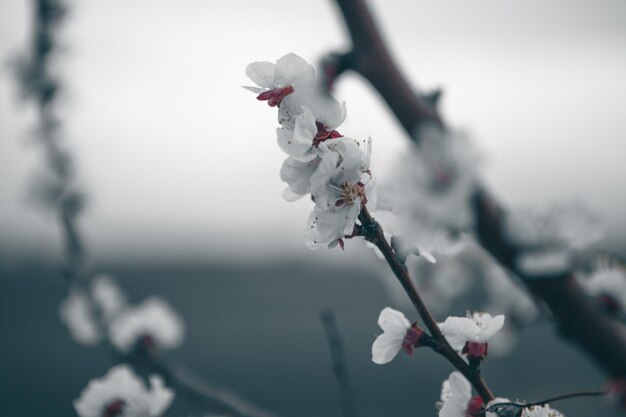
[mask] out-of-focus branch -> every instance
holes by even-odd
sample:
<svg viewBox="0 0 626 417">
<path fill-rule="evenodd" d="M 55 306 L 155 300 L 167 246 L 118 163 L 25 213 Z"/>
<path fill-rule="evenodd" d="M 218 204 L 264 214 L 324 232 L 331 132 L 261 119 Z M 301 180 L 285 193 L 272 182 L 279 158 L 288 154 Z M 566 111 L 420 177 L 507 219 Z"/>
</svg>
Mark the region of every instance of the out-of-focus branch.
<svg viewBox="0 0 626 417">
<path fill-rule="evenodd" d="M 518 275 L 525 283 L 531 292 L 543 300 L 557 319 L 562 334 L 580 347 L 609 375 L 626 377 L 626 336 L 623 329 L 596 310 L 587 299 L 571 274 L 558 277 L 550 276 L 529 279 L 517 266 L 515 261 L 519 249 L 504 236 L 503 227 L 504 211 L 485 189 L 479 188 L 476 193 L 473 202 L 476 220 L 476 235 L 483 246 L 503 265 Z M 421 123 L 433 122 L 444 128 L 441 117 L 424 99 L 415 93 L 392 59 L 368 8 L 364 0 L 336 0 L 352 37 L 353 49 L 350 53 L 353 70 L 365 77 L 385 100 L 410 138 L 416 140 L 414 133 Z"/>
<path fill-rule="evenodd" d="M 380 34 L 376 27 L 372 16 L 363 0 L 337 0 L 352 39 L 353 50 L 344 56 L 351 58 L 344 63 L 344 69 L 352 69 L 368 80 L 381 95 L 407 132 L 412 135 L 419 124 L 423 122 L 433 122 L 443 127 L 443 123 L 436 111 L 414 91 L 393 60 Z"/>
<path fill-rule="evenodd" d="M 60 82 L 50 71 L 52 60 L 55 56 L 58 41 L 56 28 L 68 12 L 63 0 L 34 0 L 34 36 L 29 53 L 16 63 L 17 74 L 24 99 L 32 101 L 36 106 L 38 113 L 38 140 L 41 145 L 47 166 L 52 176 L 52 189 L 43 190 L 44 194 L 51 195 L 49 199 L 61 227 L 65 248 L 64 273 L 72 285 L 76 285 L 84 289 L 89 297 L 90 274 L 86 267 L 87 262 L 84 243 L 78 225 L 78 220 L 83 204 L 83 195 L 76 189 L 72 155 L 64 149 L 60 142 L 61 136 L 61 123 L 56 113 L 57 101 L 60 90 Z M 193 395 L 205 405 L 215 407 L 217 411 L 240 417 L 276 417 L 275 415 L 259 408 L 235 393 L 201 378 L 179 365 L 167 362 L 153 355 L 136 355 L 127 359 L 136 365 L 140 363 L 148 369 L 162 374 L 177 390 Z M 113 358 L 119 359 L 119 355 L 107 339 L 105 346 Z M 100 316 L 98 321 L 104 331 L 106 325 Z M 95 309 L 97 305 L 92 298 L 91 303 Z"/>
<path fill-rule="evenodd" d="M 433 349 L 451 363 L 456 369 L 462 373 L 475 389 L 485 404 L 494 399 L 493 393 L 482 378 L 478 367 L 465 362 L 454 350 L 443 335 L 434 317 L 420 296 L 410 276 L 406 267 L 398 258 L 386 240 L 381 226 L 374 220 L 365 206 L 361 210 L 359 217 L 361 224 L 361 232 L 365 239 L 375 245 L 382 253 L 389 266 L 411 300 L 418 313 L 435 342 Z"/>
<path fill-rule="evenodd" d="M 357 415 L 354 401 L 353 390 L 351 385 L 348 371 L 346 358 L 341 338 L 333 312 L 330 310 L 325 310 L 320 313 L 320 317 L 324 328 L 330 351 L 333 364 L 333 370 L 340 392 L 343 413 L 344 417 L 356 417 Z"/>
<path fill-rule="evenodd" d="M 529 278 L 516 266 L 516 259 L 519 249 L 514 243 L 508 240 L 503 232 L 504 211 L 485 189 L 479 188 L 476 192 L 473 201 L 476 223 L 475 233 L 482 245 L 503 265 L 518 275 L 533 294 L 543 300 L 555 316 L 562 334 L 580 347 L 610 376 L 626 377 L 626 335 L 623 329 L 595 309 L 584 295 L 572 274 Z M 442 119 L 423 97 L 417 94 L 402 75 L 391 57 L 369 10 L 364 0 L 336 0 L 352 38 L 353 48 L 347 55 L 351 57 L 352 69 L 362 75 L 379 92 L 411 139 L 417 140 L 414 134 L 422 122 L 433 122 L 445 129 Z"/>
<path fill-rule="evenodd" d="M 235 392 L 220 386 L 205 379 L 200 377 L 190 370 L 178 364 L 151 356 L 145 358 L 145 365 L 148 370 L 159 373 L 182 395 L 193 397 L 198 403 L 210 408 L 212 411 L 235 417 L 277 417 L 277 415 L 263 409 L 247 400 Z"/>
</svg>

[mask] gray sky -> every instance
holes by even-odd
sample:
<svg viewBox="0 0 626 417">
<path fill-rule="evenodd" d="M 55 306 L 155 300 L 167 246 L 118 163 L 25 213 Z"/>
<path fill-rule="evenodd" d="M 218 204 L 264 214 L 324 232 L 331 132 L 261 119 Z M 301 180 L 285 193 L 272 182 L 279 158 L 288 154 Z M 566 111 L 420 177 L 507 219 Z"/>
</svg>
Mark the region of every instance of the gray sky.
<svg viewBox="0 0 626 417">
<path fill-rule="evenodd" d="M 74 1 L 64 35 L 69 52 L 60 62 L 69 89 L 63 102 L 67 139 L 77 159 L 80 177 L 92 200 L 82 223 L 95 258 L 128 257 L 208 259 L 242 253 L 249 257 L 306 255 L 302 233 L 311 204 L 307 201 L 284 203 L 278 172 L 284 157 L 275 142 L 276 113 L 239 86 L 251 84 L 244 75 L 245 65 L 254 60 L 274 60 L 291 51 L 313 62 L 326 52 L 346 47 L 348 41 L 331 1 L 268 1 L 136 0 Z M 484 179 L 507 205 L 546 206 L 555 201 L 583 201 L 611 225 L 609 241 L 626 241 L 626 227 L 621 221 L 626 209 L 624 190 L 626 143 L 626 4 L 623 0 L 575 1 L 396 1 L 371 1 L 402 69 L 419 87 L 444 87 L 443 112 L 455 126 L 468 128 L 485 157 Z M 27 204 L 26 185 L 41 163 L 39 150 L 26 139 L 33 122 L 31 111 L 16 103 L 13 82 L 5 71 L 0 78 L 0 253 L 24 249 L 42 254 L 57 251 L 59 237 L 51 219 Z M 336 97 L 348 103 L 348 118 L 340 132 L 355 137 L 374 137 L 373 171 L 382 178 L 395 155 L 406 147 L 406 139 L 374 92 L 356 76 L 348 76 L 340 82 Z M 4 61 L 27 44 L 30 20 L 28 2 L 21 0 L 0 1 L 0 55 Z"/>
</svg>

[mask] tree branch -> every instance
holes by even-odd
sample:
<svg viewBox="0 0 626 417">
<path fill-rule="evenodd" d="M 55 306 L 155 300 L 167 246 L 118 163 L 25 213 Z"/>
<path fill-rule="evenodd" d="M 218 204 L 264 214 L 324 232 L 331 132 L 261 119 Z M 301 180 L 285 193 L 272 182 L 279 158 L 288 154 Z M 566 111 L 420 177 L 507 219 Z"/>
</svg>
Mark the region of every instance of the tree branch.
<svg viewBox="0 0 626 417">
<path fill-rule="evenodd" d="M 37 108 L 40 141 L 46 162 L 55 180 L 55 197 L 52 208 L 57 216 L 60 225 L 65 247 L 64 272 L 70 285 L 75 284 L 83 289 L 90 300 L 104 334 L 108 334 L 104 320 L 91 296 L 89 286 L 91 275 L 86 269 L 86 260 L 85 246 L 77 222 L 82 204 L 82 195 L 72 189 L 75 181 L 72 165 L 72 155 L 64 150 L 60 145 L 59 140 L 60 123 L 55 113 L 60 82 L 50 74 L 50 66 L 57 43 L 55 29 L 67 11 L 62 0 L 34 0 L 34 36 L 30 54 L 17 64 L 16 72 L 25 98 L 33 101 Z M 238 417 L 276 417 L 275 415 L 259 408 L 235 393 L 203 379 L 184 368 L 151 355 L 124 357 L 136 366 L 139 362 L 150 369 L 163 375 L 165 379 L 177 388 L 202 400 L 203 404 L 211 405 L 222 411 Z M 105 346 L 113 358 L 119 359 L 119 355 L 107 339 Z"/>
<path fill-rule="evenodd" d="M 515 264 L 519 248 L 505 237 L 503 230 L 504 211 L 485 189 L 478 188 L 472 201 L 476 220 L 475 233 L 481 244 L 503 265 L 519 276 L 529 289 L 533 293 L 545 302 L 559 323 L 562 334 L 576 344 L 593 359 L 596 364 L 611 376 L 626 377 L 626 335 L 618 325 L 597 311 L 585 297 L 572 274 L 534 278 L 527 277 Z M 415 93 L 392 59 L 369 10 L 364 0 L 336 0 L 350 33 L 353 45 L 352 56 L 352 69 L 368 80 L 384 99 L 410 138 L 416 140 L 414 133 L 422 123 L 431 121 L 445 129 L 442 119 L 423 97 Z"/>
</svg>

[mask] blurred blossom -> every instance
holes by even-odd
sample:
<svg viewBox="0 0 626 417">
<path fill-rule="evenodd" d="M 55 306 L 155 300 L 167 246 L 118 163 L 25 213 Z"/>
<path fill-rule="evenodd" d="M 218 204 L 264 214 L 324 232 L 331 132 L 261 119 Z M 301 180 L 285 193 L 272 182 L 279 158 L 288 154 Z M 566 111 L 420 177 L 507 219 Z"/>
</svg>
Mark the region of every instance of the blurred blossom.
<svg viewBox="0 0 626 417">
<path fill-rule="evenodd" d="M 541 406 L 533 406 L 523 409 L 520 417 L 565 417 L 558 410 L 551 409 L 549 405 L 545 405 Z"/>
<path fill-rule="evenodd" d="M 149 388 L 137 377 L 127 365 L 122 364 L 111 368 L 103 378 L 91 380 L 78 399 L 74 401 L 74 408 L 80 417 L 154 417 L 161 416 L 170 405 L 174 397 L 173 391 L 165 387 L 161 377 L 154 375 L 149 377 L 150 384 Z"/>
<path fill-rule="evenodd" d="M 516 282 L 514 277 L 509 274 L 500 266 L 492 262 L 488 262 L 482 272 L 485 281 L 486 303 L 485 310 L 503 313 L 508 317 L 501 330 L 495 334 L 489 342 L 489 354 L 496 356 L 503 356 L 509 354 L 518 342 L 518 326 L 531 323 L 538 318 L 539 310 L 533 299 Z"/>
<path fill-rule="evenodd" d="M 380 208 L 389 210 L 397 214 L 402 238 L 414 243 L 427 252 L 434 251 L 455 255 L 465 246 L 456 242 L 463 232 L 471 228 L 474 222 L 471 201 L 477 183 L 479 158 L 465 135 L 458 132 L 444 131 L 433 125 L 426 125 L 417 132 L 419 139 L 419 146 L 412 146 L 411 151 L 403 154 L 397 162 L 393 183 L 381 185 Z"/>
<path fill-rule="evenodd" d="M 75 289 L 70 291 L 69 295 L 61 304 L 59 310 L 60 318 L 68 328 L 71 336 L 77 343 L 90 346 L 98 344 L 102 340 L 102 335 L 99 327 L 94 317 L 94 313 L 88 297 L 80 290 Z"/>
<path fill-rule="evenodd" d="M 576 252 L 586 248 L 601 239 L 604 233 L 603 228 L 595 218 L 580 206 L 572 205 L 565 207 L 555 207 L 543 213 L 527 210 L 513 211 L 507 216 L 505 224 L 505 232 L 509 239 L 521 247 L 522 251 L 517 261 L 518 267 L 526 274 L 530 276 L 557 275 L 571 269 L 573 259 Z"/>
<path fill-rule="evenodd" d="M 529 277 L 533 277 L 550 275 L 554 276 L 568 272 L 571 268 L 573 257 L 571 253 L 564 249 L 553 248 L 555 249 L 535 250 L 521 253 L 518 257 L 516 265 L 523 273 Z"/>
<path fill-rule="evenodd" d="M 102 274 L 93 278 L 92 285 L 92 292 L 94 301 L 98 306 L 105 320 L 109 321 L 126 307 L 126 298 L 123 292 L 109 275 Z"/>
<path fill-rule="evenodd" d="M 109 334 L 112 344 L 122 352 L 129 352 L 141 342 L 146 344 L 148 348 L 165 349 L 177 348 L 182 343 L 184 336 L 184 325 L 183 321 L 176 311 L 164 299 L 157 297 L 151 297 L 138 306 L 126 309 L 113 319 L 109 327 Z"/>
<path fill-rule="evenodd" d="M 433 309 L 442 312 L 447 310 L 451 305 L 451 303 L 468 290 L 471 283 L 471 278 L 466 266 L 460 258 L 449 258 L 435 264 L 423 262 L 418 260 L 407 262 L 407 266 L 416 278 L 416 283 L 419 291 Z"/>
<path fill-rule="evenodd" d="M 538 316 L 538 310 L 536 305 L 528 293 L 515 283 L 515 279 L 497 264 L 491 263 L 483 270 L 483 275 L 485 282 L 485 288 L 488 299 L 488 305 L 485 310 L 501 312 L 509 316 L 513 316 L 514 320 L 526 323 L 533 321 Z"/>
<path fill-rule="evenodd" d="M 602 259 L 597 262 L 594 270 L 588 275 L 582 274 L 578 274 L 579 281 L 587 293 L 594 298 L 610 313 L 622 313 L 626 312 L 626 270 L 623 265 L 616 262 L 612 262 L 607 259 Z"/>
</svg>

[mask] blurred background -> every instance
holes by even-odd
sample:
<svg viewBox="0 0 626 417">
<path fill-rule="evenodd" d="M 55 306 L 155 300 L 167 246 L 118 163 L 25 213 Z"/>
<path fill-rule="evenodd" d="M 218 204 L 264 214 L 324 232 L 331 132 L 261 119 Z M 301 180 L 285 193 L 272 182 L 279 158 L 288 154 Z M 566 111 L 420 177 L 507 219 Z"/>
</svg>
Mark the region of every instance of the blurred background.
<svg viewBox="0 0 626 417">
<path fill-rule="evenodd" d="M 376 319 L 383 306 L 400 302 L 390 295 L 387 272 L 359 242 L 348 242 L 346 251 L 309 252 L 302 236 L 310 202 L 287 203 L 279 197 L 284 186 L 277 175 L 284 156 L 275 143 L 275 113 L 240 86 L 252 84 L 243 73 L 247 64 L 257 60 L 274 61 L 289 51 L 314 62 L 328 52 L 348 49 L 350 41 L 333 2 L 253 1 L 208 2 L 197 0 L 74 1 L 62 32 L 65 50 L 57 65 L 65 83 L 60 112 L 64 125 L 64 139 L 76 157 L 79 176 L 90 202 L 80 222 L 95 269 L 113 273 L 136 300 L 157 292 L 168 298 L 188 322 L 186 345 L 172 354 L 208 377 L 282 415 L 340 415 L 339 401 L 318 313 L 324 306 L 334 308 L 345 340 L 360 415 L 434 415 L 441 382 L 449 372 L 447 365 L 425 353 L 382 367 L 370 363 L 370 346 L 377 332 Z M 608 225 L 602 248 L 623 255 L 626 250 L 626 198 L 624 191 L 626 140 L 626 3 L 620 0 L 564 0 L 505 3 L 494 0 L 429 2 L 369 1 L 392 51 L 408 78 L 421 89 L 443 88 L 442 112 L 452 125 L 468 130 L 484 157 L 484 180 L 507 206 L 549 207 L 554 202 L 582 202 Z M 36 114 L 21 102 L 7 63 L 28 45 L 32 31 L 30 1 L 0 1 L 0 56 L 6 69 L 0 76 L 0 318 L 3 341 L 0 345 L 0 415 L 73 415 L 71 401 L 90 378 L 103 374 L 111 363 L 103 352 L 74 345 L 57 316 L 58 304 L 67 291 L 56 275 L 62 251 L 60 232 L 53 216 L 32 206 L 28 193 L 28 182 L 41 166 L 42 154 L 32 138 Z M 556 340 L 549 324 L 528 329 L 510 356 L 490 361 L 485 372 L 498 394 L 532 400 L 602 383 L 601 375 L 574 349 Z M 382 180 L 409 142 L 375 92 L 358 77 L 349 73 L 337 83 L 336 97 L 347 102 L 349 116 L 340 130 L 353 137 L 373 137 L 373 172 Z M 560 407 L 569 417 L 593 415 L 602 400 L 564 402 Z M 452 308 L 461 315 L 466 303 Z"/>
</svg>

